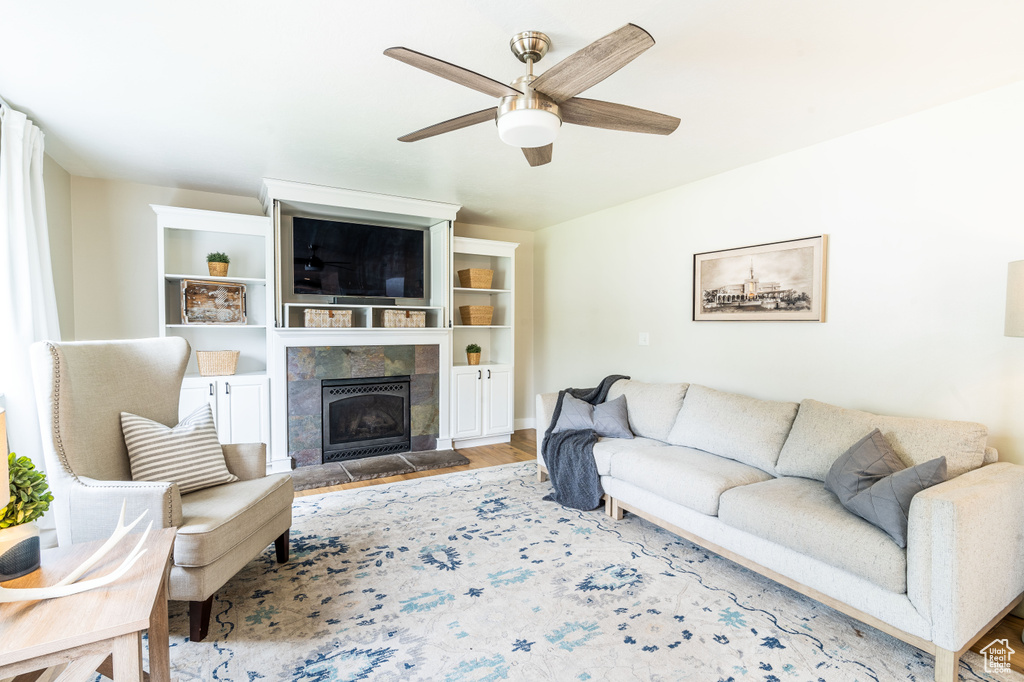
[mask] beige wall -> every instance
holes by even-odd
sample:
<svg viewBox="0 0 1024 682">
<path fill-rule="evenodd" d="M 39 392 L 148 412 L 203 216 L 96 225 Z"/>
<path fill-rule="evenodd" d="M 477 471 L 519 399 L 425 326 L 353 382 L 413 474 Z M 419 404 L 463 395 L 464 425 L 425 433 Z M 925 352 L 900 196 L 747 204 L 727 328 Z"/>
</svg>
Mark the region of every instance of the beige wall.
<svg viewBox="0 0 1024 682">
<path fill-rule="evenodd" d="M 52 268 L 61 336 L 63 340 L 71 340 L 75 338 L 72 225 L 71 176 L 48 155 L 44 155 L 44 177 L 45 199 Z"/>
<path fill-rule="evenodd" d="M 156 204 L 258 215 L 263 214 L 259 200 L 252 198 L 154 186 L 123 181 L 86 178 L 74 176 L 71 181 L 74 247 L 73 256 L 75 337 L 80 340 L 149 337 L 158 334 L 157 294 L 156 217 L 149 204 Z"/>
<path fill-rule="evenodd" d="M 513 242 L 519 243 L 515 256 L 515 369 L 515 416 L 518 428 L 533 427 L 535 386 L 534 377 L 534 233 L 521 230 L 475 225 L 456 222 L 453 229 L 457 236 Z"/>
<path fill-rule="evenodd" d="M 618 372 L 649 381 L 689 381 L 764 398 L 796 401 L 809 397 L 851 407 L 891 414 L 973 420 L 986 424 L 1002 458 L 1024 464 L 1024 339 L 1003 337 L 1007 262 L 1024 258 L 1024 125 L 1024 83 L 947 105 L 542 230 L 535 241 L 535 378 L 538 391 L 596 384 L 605 375 Z M 822 234 L 830 234 L 828 322 L 692 322 L 692 254 Z M 638 346 L 638 332 L 650 332 L 651 346 Z"/>
</svg>

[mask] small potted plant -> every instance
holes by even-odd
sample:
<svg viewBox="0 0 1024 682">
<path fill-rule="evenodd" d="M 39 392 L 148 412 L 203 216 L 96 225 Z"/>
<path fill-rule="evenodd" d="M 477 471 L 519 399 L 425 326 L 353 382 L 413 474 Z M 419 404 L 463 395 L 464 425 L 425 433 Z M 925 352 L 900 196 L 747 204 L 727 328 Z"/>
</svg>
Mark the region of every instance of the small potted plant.
<svg viewBox="0 0 1024 682">
<path fill-rule="evenodd" d="M 49 493 L 45 473 L 36 470 L 34 465 L 28 457 L 17 457 L 13 452 L 8 455 L 10 502 L 0 510 L 0 581 L 10 580 L 27 574 L 39 568 L 40 558 L 39 530 L 34 521 L 42 516 L 48 509 L 54 497 Z"/>
<path fill-rule="evenodd" d="M 226 277 L 230 260 L 227 254 L 220 252 L 212 252 L 207 255 L 207 260 L 210 276 Z"/>
<path fill-rule="evenodd" d="M 467 357 L 469 365 L 479 365 L 481 354 L 481 348 L 478 344 L 472 343 L 466 346 Z"/>
</svg>

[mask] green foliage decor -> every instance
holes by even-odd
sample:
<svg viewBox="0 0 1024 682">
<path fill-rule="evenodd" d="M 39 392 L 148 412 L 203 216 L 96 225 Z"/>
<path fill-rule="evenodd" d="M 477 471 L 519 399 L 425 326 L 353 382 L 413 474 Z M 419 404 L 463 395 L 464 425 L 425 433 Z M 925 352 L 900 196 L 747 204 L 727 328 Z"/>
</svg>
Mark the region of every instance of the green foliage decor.
<svg viewBox="0 0 1024 682">
<path fill-rule="evenodd" d="M 216 262 L 230 264 L 230 259 L 228 255 L 222 252 L 212 252 L 207 255 L 207 262 L 210 263 Z"/>
<path fill-rule="evenodd" d="M 466 346 L 466 352 L 470 354 L 475 353 L 481 353 L 481 347 L 477 344 L 473 343 Z"/>
<path fill-rule="evenodd" d="M 41 517 L 48 509 L 54 497 L 48 491 L 45 473 L 36 470 L 31 460 L 25 456 L 18 458 L 13 452 L 8 455 L 8 464 L 10 476 L 10 500 L 6 507 L 0 508 L 0 529 L 31 522 Z"/>
</svg>

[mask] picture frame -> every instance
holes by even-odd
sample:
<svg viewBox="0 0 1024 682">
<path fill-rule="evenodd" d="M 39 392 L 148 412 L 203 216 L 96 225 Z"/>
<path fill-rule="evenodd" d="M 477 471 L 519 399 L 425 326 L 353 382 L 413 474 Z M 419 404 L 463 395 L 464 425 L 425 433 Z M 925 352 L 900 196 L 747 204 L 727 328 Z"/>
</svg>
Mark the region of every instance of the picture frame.
<svg viewBox="0 0 1024 682">
<path fill-rule="evenodd" d="M 827 234 L 810 237 L 695 254 L 693 262 L 693 321 L 825 321 Z"/>
</svg>

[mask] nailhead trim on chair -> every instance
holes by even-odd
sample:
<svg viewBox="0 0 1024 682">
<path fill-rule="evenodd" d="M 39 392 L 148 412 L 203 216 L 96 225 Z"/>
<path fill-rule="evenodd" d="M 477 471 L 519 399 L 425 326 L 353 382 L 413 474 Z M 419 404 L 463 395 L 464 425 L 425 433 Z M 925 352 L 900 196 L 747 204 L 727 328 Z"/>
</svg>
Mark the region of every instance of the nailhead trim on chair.
<svg viewBox="0 0 1024 682">
<path fill-rule="evenodd" d="M 60 462 L 66 472 L 85 487 L 77 475 L 71 468 L 69 464 L 61 435 L 59 424 L 60 384 L 60 376 L 61 364 L 60 355 L 55 345 L 47 341 L 47 346 L 51 354 L 53 362 L 53 391 L 54 397 L 53 402 L 52 427 L 56 444 L 56 448 Z M 173 509 L 169 495 L 165 511 L 165 527 L 170 526 L 173 516 Z M 129 486 L 109 484 L 102 486 L 85 486 L 92 488 L 128 488 Z M 162 488 L 164 486 L 139 486 L 130 486 L 135 489 L 142 487 Z"/>
</svg>

